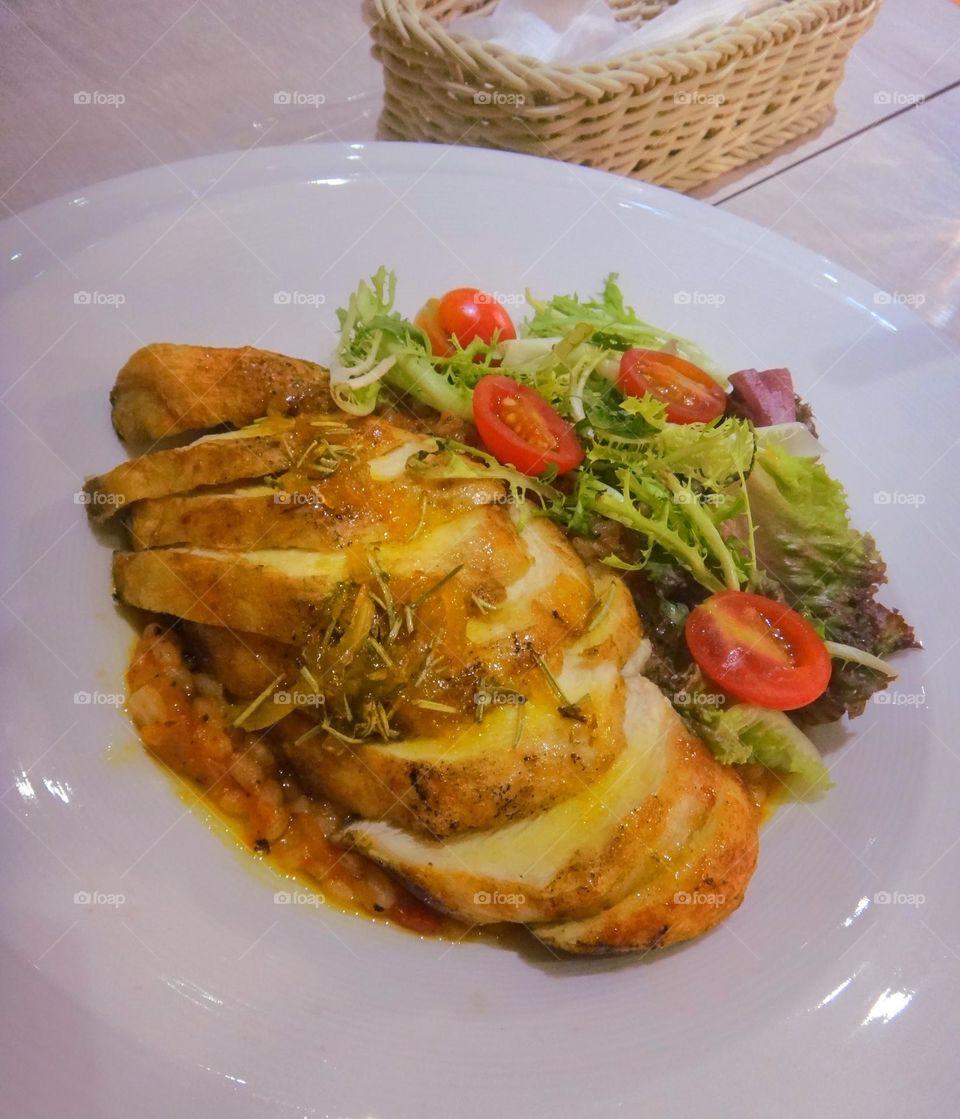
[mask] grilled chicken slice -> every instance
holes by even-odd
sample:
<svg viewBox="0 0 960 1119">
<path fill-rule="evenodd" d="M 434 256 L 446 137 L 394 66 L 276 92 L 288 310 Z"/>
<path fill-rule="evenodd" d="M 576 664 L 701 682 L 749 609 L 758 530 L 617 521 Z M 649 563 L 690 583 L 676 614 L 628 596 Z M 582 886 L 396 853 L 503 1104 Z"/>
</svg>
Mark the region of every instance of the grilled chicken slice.
<svg viewBox="0 0 960 1119">
<path fill-rule="evenodd" d="M 266 549 L 244 552 L 181 548 L 152 549 L 114 555 L 114 581 L 117 597 L 132 606 L 254 633 L 293 643 L 304 643 L 315 630 L 323 607 L 340 581 L 369 577 L 369 550 L 360 547 L 327 551 Z M 586 569 L 570 548 L 568 563 L 558 570 L 555 552 L 563 539 L 558 528 L 540 519 L 529 523 L 520 537 L 505 509 L 483 505 L 405 543 L 386 542 L 376 549 L 377 561 L 406 601 L 429 589 L 434 580 L 455 571 L 458 584 L 468 596 L 514 584 L 529 567 L 545 569 L 539 589 L 552 588 L 551 596 L 541 595 L 517 605 L 511 629 L 484 620 L 478 645 L 498 642 L 506 655 L 519 644 L 551 649 L 585 619 L 595 601 Z M 471 658 L 454 633 L 436 633 L 437 644 L 465 666 Z M 491 620 L 510 611 L 509 601 L 487 615 Z M 460 623 L 474 624 L 463 616 Z"/>
<path fill-rule="evenodd" d="M 120 371 L 111 394 L 113 425 L 122 441 L 129 446 L 143 446 L 180 433 L 211 429 L 226 424 L 239 428 L 266 414 L 292 415 L 302 411 L 324 412 L 332 409 L 327 370 L 314 363 L 251 347 L 233 349 L 154 343 L 135 352 Z"/>
<path fill-rule="evenodd" d="M 240 634 L 223 627 L 182 621 L 178 627 L 186 649 L 195 663 L 221 684 L 233 701 L 243 703 L 248 702 L 258 696 L 274 681 L 279 681 L 279 687 L 291 686 L 297 678 L 298 670 L 296 663 L 299 651 L 296 647 L 248 632 Z"/>
<path fill-rule="evenodd" d="M 349 826 L 342 835 L 440 909 L 472 923 L 523 921 L 548 946 L 576 953 L 603 953 L 644 950 L 686 940 L 710 928 L 739 905 L 756 862 L 756 810 L 736 774 L 719 766 L 700 743 L 692 739 L 654 686 L 633 677 L 632 701 L 626 721 L 631 725 L 629 750 L 591 788 L 536 817 L 443 843 L 423 839 L 382 821 L 360 820 Z M 555 912 L 564 912 L 563 921 L 549 921 Z"/>
<path fill-rule="evenodd" d="M 675 803 L 665 822 L 660 868 L 643 867 L 624 898 L 584 919 L 531 926 L 531 931 L 549 947 L 577 954 L 608 954 L 651 950 L 688 940 L 711 929 L 739 906 L 755 867 L 757 855 L 757 809 L 736 773 L 717 765 L 699 743 L 691 744 L 686 791 Z"/>
<path fill-rule="evenodd" d="M 273 486 L 253 484 L 223 492 L 204 492 L 142 501 L 131 508 L 127 526 L 135 549 L 177 545 L 236 550 L 291 548 L 325 550 L 345 547 L 352 543 L 371 545 L 409 538 L 411 521 L 416 525 L 421 514 L 421 493 L 394 490 L 379 509 L 357 485 L 348 491 L 334 478 L 328 484 L 320 480 L 294 492 Z M 501 500 L 502 484 L 482 480 L 468 483 L 444 483 L 436 486 L 422 516 L 421 531 L 428 530 L 477 506 Z M 392 479 L 381 471 L 393 467 L 396 459 L 392 453 L 369 462 L 371 483 L 383 483 Z"/>
<path fill-rule="evenodd" d="M 312 787 L 360 816 L 386 820 L 440 837 L 501 824 L 545 809 L 585 788 L 611 765 L 625 746 L 622 732 L 626 687 L 620 671 L 630 656 L 635 666 L 646 649 L 629 594 L 620 580 L 602 571 L 597 575 L 598 615 L 594 625 L 564 649 L 556 679 L 562 693 L 580 700 L 578 718 L 562 714 L 540 668 L 535 664 L 510 680 L 516 692 L 486 692 L 487 712 L 481 721 L 395 741 L 365 743 L 345 751 L 327 736 L 316 736 L 288 742 L 285 750 L 301 777 Z"/>
<path fill-rule="evenodd" d="M 305 643 L 319 618 L 324 604 L 349 571 L 346 553 L 296 553 L 301 561 L 294 566 L 288 562 L 294 553 L 279 550 L 243 553 L 173 548 L 114 554 L 113 569 L 116 599 L 132 606 L 209 625 L 220 625 L 293 643 Z"/>
<path fill-rule="evenodd" d="M 84 485 L 91 520 L 106 520 L 123 508 L 140 500 L 188 492 L 199 486 L 213 486 L 250 478 L 257 478 L 289 470 L 316 437 L 311 425 L 283 419 L 267 419 L 239 431 L 209 436 L 183 447 L 152 453 L 123 463 L 106 474 L 88 479 Z"/>
<path fill-rule="evenodd" d="M 266 549 L 244 552 L 181 548 L 166 548 L 114 554 L 114 580 L 117 597 L 130 605 L 207 624 L 217 624 L 293 643 L 304 643 L 312 635 L 337 584 L 354 576 L 370 578 L 366 549 L 318 551 L 287 549 Z M 529 562 L 512 545 L 510 522 L 496 509 L 481 507 L 441 526 L 410 544 L 385 543 L 378 551 L 379 564 L 397 581 L 428 588 L 432 580 L 466 561 L 481 545 L 478 562 L 463 570 L 463 584 L 481 587 L 497 573 Z"/>
<path fill-rule="evenodd" d="M 623 898 L 638 874 L 655 869 L 665 855 L 663 825 L 674 800 L 685 795 L 691 774 L 689 737 L 678 716 L 656 687 L 640 675 L 625 676 L 628 687 L 622 729 L 627 745 L 613 764 L 593 783 L 544 812 L 506 825 L 439 842 L 424 838 L 382 820 L 361 820 L 347 826 L 342 837 L 394 873 L 416 892 L 447 913 L 474 924 L 506 920 L 526 923 L 587 916 Z"/>
</svg>

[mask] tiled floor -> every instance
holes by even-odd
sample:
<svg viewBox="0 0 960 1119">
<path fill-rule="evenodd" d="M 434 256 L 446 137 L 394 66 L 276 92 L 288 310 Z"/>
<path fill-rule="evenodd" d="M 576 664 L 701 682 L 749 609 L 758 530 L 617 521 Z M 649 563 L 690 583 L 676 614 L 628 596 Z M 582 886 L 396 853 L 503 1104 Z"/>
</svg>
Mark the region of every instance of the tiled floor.
<svg viewBox="0 0 960 1119">
<path fill-rule="evenodd" d="M 116 174 L 209 152 L 312 139 L 369 139 L 375 135 L 381 87 L 379 67 L 371 58 L 358 1 L 334 0 L 304 6 L 296 0 L 170 0 L 162 5 L 125 5 L 116 0 L 89 0 L 67 7 L 57 0 L 0 0 L 0 37 L 5 64 L 0 70 L 0 217 Z M 886 0 L 874 26 L 854 49 L 834 118 L 825 128 L 766 159 L 701 188 L 697 195 L 828 255 L 911 303 L 960 350 L 960 4 L 952 0 Z M 277 105 L 277 92 L 299 92 L 323 104 Z"/>
</svg>

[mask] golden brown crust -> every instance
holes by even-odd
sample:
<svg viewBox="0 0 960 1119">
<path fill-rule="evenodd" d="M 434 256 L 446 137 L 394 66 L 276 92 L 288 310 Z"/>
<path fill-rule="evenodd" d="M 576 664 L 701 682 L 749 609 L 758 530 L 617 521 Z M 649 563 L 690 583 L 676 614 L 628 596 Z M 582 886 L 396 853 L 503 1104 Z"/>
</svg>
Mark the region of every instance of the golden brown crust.
<svg viewBox="0 0 960 1119">
<path fill-rule="evenodd" d="M 137 501 L 188 492 L 199 486 L 219 485 L 263 476 L 288 469 L 302 450 L 308 445 L 311 437 L 309 430 L 295 427 L 290 421 L 274 421 L 267 424 L 263 433 L 243 437 L 207 438 L 183 447 L 157 452 L 129 460 L 103 475 L 89 478 L 84 485 L 89 515 L 93 521 L 102 521 Z"/>
<path fill-rule="evenodd" d="M 605 721 L 582 723 L 557 716 L 548 706 L 549 696 L 536 699 L 528 698 L 524 707 L 503 708 L 486 717 L 483 724 L 461 733 L 468 743 L 457 742 L 446 753 L 436 740 L 426 740 L 422 754 L 417 740 L 359 745 L 349 750 L 331 748 L 337 743 L 315 739 L 290 743 L 286 752 L 304 783 L 359 815 L 392 822 L 439 838 L 497 826 L 546 809 L 583 788 L 606 770 L 622 750 L 622 741 Z M 622 712 L 622 695 L 603 696 L 606 717 Z M 516 730 L 522 732 L 522 741 L 515 744 Z M 480 744 L 474 748 L 468 739 L 475 737 Z M 521 680 L 517 687 L 529 689 Z"/>
<path fill-rule="evenodd" d="M 369 856 L 392 871 L 417 894 L 429 898 L 445 912 L 474 924 L 505 920 L 529 923 L 588 917 L 623 897 L 639 882 L 656 877 L 664 861 L 680 850 L 712 809 L 724 774 L 698 741 L 692 739 L 651 683 L 635 680 L 634 707 L 628 707 L 628 721 L 642 712 L 643 723 L 634 725 L 633 744 L 587 789 L 580 789 L 545 814 L 501 828 L 440 843 L 406 837 L 379 825 L 361 821 L 348 826 L 344 836 Z"/>
<path fill-rule="evenodd" d="M 303 644 L 310 638 L 322 607 L 347 569 L 345 557 L 331 557 L 327 569 L 309 577 L 300 577 L 294 582 L 286 574 L 252 563 L 244 553 L 199 553 L 180 548 L 114 554 L 113 572 L 116 597 L 130 605 L 158 613 L 171 614 L 195 622 L 263 635 L 285 642 Z"/>
<path fill-rule="evenodd" d="M 143 446 L 176 434 L 210 429 L 226 424 L 239 428 L 266 414 L 293 415 L 303 411 L 330 411 L 328 370 L 314 363 L 247 346 L 234 349 L 160 343 L 153 343 L 135 352 L 120 371 L 111 394 L 113 424 L 121 440 L 129 446 Z"/>
<path fill-rule="evenodd" d="M 276 487 L 253 486 L 228 492 L 192 493 L 139 501 L 130 511 L 128 525 L 133 544 L 136 549 L 188 544 L 194 547 L 235 550 L 289 548 L 325 550 L 345 547 L 353 543 L 375 544 L 409 537 L 412 530 L 409 517 L 403 517 L 402 496 L 394 493 L 393 511 L 398 515 L 392 521 L 367 515 L 366 509 L 348 510 L 321 480 L 306 489 L 291 493 Z M 478 505 L 493 503 L 501 496 L 502 487 L 487 482 L 484 486 L 447 485 L 430 494 L 430 503 L 424 517 L 423 529 L 460 514 Z"/>
<path fill-rule="evenodd" d="M 710 788 L 712 804 L 699 826 L 692 828 L 684 844 L 650 879 L 635 882 L 626 897 L 586 919 L 531 927 L 531 931 L 549 947 L 577 954 L 612 954 L 656 949 L 685 941 L 708 931 L 739 907 L 754 870 L 758 852 L 758 810 L 734 770 L 718 765 L 698 742 L 693 767 L 699 771 L 702 788 Z"/>
<path fill-rule="evenodd" d="M 226 628 L 183 621 L 179 627 L 186 647 L 199 667 L 220 682 L 232 701 L 249 701 L 261 694 L 265 688 L 279 677 L 282 687 L 291 684 L 297 675 L 296 659 L 298 650 L 293 646 L 251 633 L 238 634 Z"/>
</svg>

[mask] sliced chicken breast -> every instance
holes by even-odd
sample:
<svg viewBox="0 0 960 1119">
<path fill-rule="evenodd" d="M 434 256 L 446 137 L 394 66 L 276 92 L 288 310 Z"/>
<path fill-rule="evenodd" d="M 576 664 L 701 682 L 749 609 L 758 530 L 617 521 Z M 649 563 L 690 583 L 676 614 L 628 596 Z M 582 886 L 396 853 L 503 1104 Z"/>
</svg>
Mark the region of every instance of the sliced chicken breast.
<svg viewBox="0 0 960 1119">
<path fill-rule="evenodd" d="M 638 873 L 653 871 L 664 857 L 663 827 L 672 804 L 686 793 L 691 773 L 689 737 L 682 723 L 657 688 L 641 676 L 627 677 L 628 693 L 623 722 L 626 747 L 614 763 L 593 783 L 546 811 L 510 824 L 443 841 L 429 840 L 384 821 L 364 820 L 349 824 L 342 837 L 394 873 L 412 889 L 444 911 L 471 923 L 507 921 L 534 922 L 591 915 L 624 897 Z"/>
<path fill-rule="evenodd" d="M 563 692 L 579 702 L 577 716 L 564 715 L 540 668 L 533 664 L 510 678 L 514 690 L 502 693 L 491 690 L 481 697 L 486 709 L 480 722 L 468 717 L 466 724 L 449 718 L 431 734 L 362 744 L 347 750 L 327 734 L 289 741 L 285 750 L 299 773 L 311 786 L 360 816 L 387 820 L 440 837 L 502 824 L 543 810 L 583 789 L 610 766 L 624 748 L 623 723 L 626 686 L 619 672 L 627 660 L 645 647 L 628 592 L 620 581 L 600 571 L 597 590 L 601 607 L 594 625 L 564 647 L 555 680 Z"/>
<path fill-rule="evenodd" d="M 316 437 L 309 425 L 296 425 L 295 421 L 268 419 L 239 431 L 205 437 L 186 446 L 157 452 L 127 461 L 106 474 L 88 479 L 84 485 L 91 520 L 105 520 L 137 501 L 188 492 L 199 486 L 221 485 L 243 479 L 256 478 L 289 470 Z"/>
<path fill-rule="evenodd" d="M 424 458 L 444 449 L 438 438 L 375 417 L 359 419 L 309 412 L 328 390 L 321 367 L 262 352 L 158 346 L 139 351 L 120 374 L 114 394 L 114 419 L 122 438 L 136 442 L 227 423 L 249 426 L 135 459 L 86 484 L 93 518 L 103 518 L 123 507 L 134 549 L 114 555 L 115 594 L 121 602 L 177 618 L 196 663 L 220 682 L 232 707 L 224 716 L 241 732 L 263 733 L 306 788 L 344 813 L 340 842 L 369 857 L 434 907 L 469 923 L 523 922 L 550 948 L 576 953 L 642 951 L 702 933 L 738 906 L 755 864 L 757 813 L 735 771 L 720 766 L 690 733 L 660 691 L 642 673 L 649 649 L 628 589 L 610 569 L 585 564 L 556 524 L 515 502 L 504 484 L 461 462 L 463 477 L 444 479 Z"/>
<path fill-rule="evenodd" d="M 247 346 L 235 349 L 154 343 L 135 352 L 120 371 L 111 394 L 113 424 L 121 440 L 129 446 L 143 446 L 176 434 L 215 428 L 225 423 L 239 428 L 266 414 L 292 415 L 302 411 L 324 412 L 332 409 L 327 370 L 314 363 Z"/>
<path fill-rule="evenodd" d="M 652 950 L 688 940 L 709 930 L 738 908 L 754 870 L 758 853 L 757 810 L 736 773 L 717 764 L 701 744 L 695 743 L 686 770 L 686 791 L 674 804 L 666 819 L 658 867 L 642 866 L 622 899 L 583 919 L 531 926 L 532 933 L 551 948 L 578 954 L 609 954 Z"/>
</svg>

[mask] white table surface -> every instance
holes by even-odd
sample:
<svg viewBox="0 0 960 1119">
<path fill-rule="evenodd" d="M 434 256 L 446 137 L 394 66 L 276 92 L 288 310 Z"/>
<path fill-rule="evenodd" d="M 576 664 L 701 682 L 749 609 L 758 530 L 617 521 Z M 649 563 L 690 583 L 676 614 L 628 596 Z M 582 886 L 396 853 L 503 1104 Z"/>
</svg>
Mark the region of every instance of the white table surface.
<svg viewBox="0 0 960 1119">
<path fill-rule="evenodd" d="M 371 57 L 358 0 L 269 0 L 168 0 L 164 4 L 114 0 L 0 0 L 0 217 L 18 214 L 33 204 L 125 172 L 212 152 L 318 139 L 349 141 L 374 138 L 382 88 L 379 66 Z M 960 4 L 955 0 L 886 0 L 874 26 L 852 53 L 834 119 L 819 132 L 698 190 L 696 195 L 828 255 L 914 306 L 949 346 L 960 350 Z M 276 105 L 277 92 L 306 95 L 306 104 Z M 76 94 L 89 95 L 90 104 L 76 104 Z"/>
</svg>

